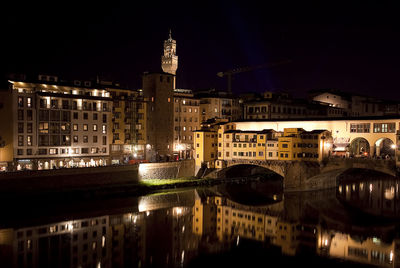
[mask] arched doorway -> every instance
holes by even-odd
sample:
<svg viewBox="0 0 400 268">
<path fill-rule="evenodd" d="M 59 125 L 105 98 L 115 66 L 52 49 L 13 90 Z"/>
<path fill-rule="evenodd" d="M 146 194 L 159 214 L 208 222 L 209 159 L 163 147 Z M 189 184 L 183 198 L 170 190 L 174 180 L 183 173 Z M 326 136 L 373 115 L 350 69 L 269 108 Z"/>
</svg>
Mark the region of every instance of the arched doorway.
<svg viewBox="0 0 400 268">
<path fill-rule="evenodd" d="M 365 138 L 359 137 L 354 139 L 351 142 L 349 150 L 351 156 L 358 157 L 365 157 L 369 156 L 370 151 L 370 147 L 369 143 Z"/>
<path fill-rule="evenodd" d="M 381 157 L 388 158 L 386 157 L 394 158 L 395 154 L 395 145 L 393 141 L 391 139 L 387 138 L 379 138 L 375 143 L 375 156 L 377 157 Z"/>
</svg>

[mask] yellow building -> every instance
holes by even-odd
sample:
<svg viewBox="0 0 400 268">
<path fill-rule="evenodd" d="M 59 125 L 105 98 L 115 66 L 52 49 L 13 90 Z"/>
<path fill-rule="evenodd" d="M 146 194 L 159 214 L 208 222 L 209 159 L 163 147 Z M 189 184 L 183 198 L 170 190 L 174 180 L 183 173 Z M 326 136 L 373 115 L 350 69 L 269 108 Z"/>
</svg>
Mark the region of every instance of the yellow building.
<svg viewBox="0 0 400 268">
<path fill-rule="evenodd" d="M 320 161 L 324 158 L 330 155 L 331 150 L 332 146 L 332 138 L 329 131 L 324 130 L 320 130 L 306 131 L 300 128 L 285 128 L 283 137 L 279 137 L 278 141 L 279 149 L 279 160 L 288 161 Z"/>
<path fill-rule="evenodd" d="M 216 132 L 211 130 L 199 130 L 194 132 L 195 154 L 196 154 L 195 159 L 195 175 L 201 167 L 214 168 L 214 163 L 217 158 L 218 147 L 217 146 L 217 141 L 218 141 Z"/>
<path fill-rule="evenodd" d="M 217 197 L 211 196 L 202 196 L 195 190 L 196 195 L 192 213 L 193 215 L 193 233 L 200 236 L 211 236 L 215 234 L 216 230 L 216 207 L 215 198 Z"/>
<path fill-rule="evenodd" d="M 225 241 L 231 238 L 241 239 L 237 237 L 247 238 L 260 241 L 264 241 L 265 237 L 265 217 L 264 213 L 251 210 L 251 207 L 238 204 L 224 198 L 216 197 L 215 199 L 217 206 L 217 218 L 216 222 L 217 230 L 217 236 L 220 241 Z"/>
</svg>

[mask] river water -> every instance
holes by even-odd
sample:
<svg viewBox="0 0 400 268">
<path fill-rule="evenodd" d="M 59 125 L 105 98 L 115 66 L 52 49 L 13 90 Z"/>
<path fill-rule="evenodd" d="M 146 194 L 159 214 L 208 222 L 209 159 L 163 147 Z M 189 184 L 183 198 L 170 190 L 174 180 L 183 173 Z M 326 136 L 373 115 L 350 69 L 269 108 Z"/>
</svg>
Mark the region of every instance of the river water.
<svg viewBox="0 0 400 268">
<path fill-rule="evenodd" d="M 276 182 L 258 182 L 222 185 L 209 188 L 197 188 L 163 192 L 146 196 L 127 198 L 83 201 L 51 202 L 44 200 L 26 200 L 12 204 L 1 203 L 0 234 L 0 267 L 194 267 L 215 266 L 254 267 L 276 265 L 296 266 L 305 265 L 314 267 L 327 266 L 345 266 L 349 267 L 373 265 L 397 268 L 400 264 L 400 210 L 398 180 L 387 180 L 371 179 L 360 181 L 349 181 L 341 184 L 335 189 L 321 191 L 284 193 Z"/>
</svg>

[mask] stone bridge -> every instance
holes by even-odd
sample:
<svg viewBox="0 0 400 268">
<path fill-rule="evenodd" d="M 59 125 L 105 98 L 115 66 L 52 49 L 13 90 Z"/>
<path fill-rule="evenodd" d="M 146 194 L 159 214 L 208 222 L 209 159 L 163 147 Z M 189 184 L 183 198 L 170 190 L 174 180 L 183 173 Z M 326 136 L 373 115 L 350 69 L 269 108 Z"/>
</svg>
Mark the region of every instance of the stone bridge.
<svg viewBox="0 0 400 268">
<path fill-rule="evenodd" d="M 239 165 L 252 165 L 258 167 L 263 167 L 276 173 L 283 177 L 283 185 L 286 190 L 306 190 L 323 189 L 336 187 L 336 178 L 345 171 L 351 168 L 356 168 L 369 169 L 373 170 L 394 176 L 396 176 L 396 165 L 394 160 L 385 160 L 365 158 L 330 158 L 320 162 L 296 161 L 286 161 L 274 160 L 268 161 L 246 160 L 239 160 L 226 161 L 226 168 L 223 169 L 217 172 L 216 177 L 221 178 L 226 177 L 226 173 L 231 167 Z"/>
</svg>

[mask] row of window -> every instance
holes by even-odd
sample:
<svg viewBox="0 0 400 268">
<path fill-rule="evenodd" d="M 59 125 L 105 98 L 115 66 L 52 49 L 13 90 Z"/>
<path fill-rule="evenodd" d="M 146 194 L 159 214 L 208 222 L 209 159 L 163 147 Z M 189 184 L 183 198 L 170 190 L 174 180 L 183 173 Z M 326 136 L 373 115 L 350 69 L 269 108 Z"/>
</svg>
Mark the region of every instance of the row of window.
<svg viewBox="0 0 400 268">
<path fill-rule="evenodd" d="M 32 97 L 26 97 L 26 103 L 24 97 L 20 96 L 19 95 L 17 102 L 17 106 L 20 108 L 26 107 L 28 108 L 32 108 L 33 106 L 33 104 Z"/>
<path fill-rule="evenodd" d="M 67 146 L 71 145 L 71 137 L 68 135 L 39 135 L 38 146 L 59 146 L 63 145 Z M 18 135 L 18 146 L 24 146 L 26 140 L 26 146 L 33 146 L 33 136 L 31 135 L 27 135 L 25 140 L 25 135 Z M 82 140 L 84 144 L 89 142 L 89 136 L 82 136 Z M 107 138 L 106 136 L 102 136 L 102 143 L 103 145 L 107 145 Z M 98 140 L 98 136 L 92 136 L 92 142 L 97 144 Z M 73 142 L 75 143 L 79 142 L 79 136 L 73 136 Z"/>
<path fill-rule="evenodd" d="M 197 127 L 188 126 L 190 127 L 182 126 L 183 127 L 179 126 L 175 126 L 174 129 L 176 131 L 181 131 L 179 130 L 186 131 L 193 131 L 197 130 Z M 197 134 L 198 136 L 199 139 L 199 134 Z"/>
<path fill-rule="evenodd" d="M 55 99 L 51 99 L 50 102 L 45 98 L 41 98 L 39 101 L 39 108 L 64 109 L 69 109 L 78 110 L 78 108 L 83 110 L 104 111 L 108 111 L 108 106 L 106 102 L 100 103 L 83 101 L 77 102 L 79 101 L 72 101 L 72 106 L 70 105 L 71 103 L 69 100 L 63 100 Z M 17 103 L 18 108 L 25 108 L 23 107 L 32 108 L 33 106 L 33 101 L 32 97 L 28 97 L 24 98 L 23 96 L 18 96 Z"/>
<path fill-rule="evenodd" d="M 183 99 L 182 102 L 183 105 L 187 105 L 192 106 L 192 105 L 194 106 L 198 106 L 199 104 L 199 102 L 198 101 L 194 101 L 192 102 L 191 100 L 187 100 Z M 175 103 L 179 103 L 180 99 L 179 98 L 175 98 Z M 197 112 L 196 110 L 195 112 Z"/>
<path fill-rule="evenodd" d="M 94 147 L 90 147 L 92 148 L 52 148 L 46 149 L 48 148 L 42 148 L 37 151 L 38 155 L 48 155 L 46 154 L 52 155 L 56 155 L 60 154 L 60 155 L 81 154 L 88 154 L 107 153 L 107 149 L 106 147 L 100 148 Z M 33 155 L 33 149 L 22 149 L 17 149 L 17 155 L 24 155 L 26 151 L 26 155 Z"/>
<path fill-rule="evenodd" d="M 120 137 L 119 133 L 114 133 L 113 136 L 113 141 L 120 140 L 121 140 Z M 125 142 L 127 140 L 131 140 L 132 137 L 130 133 L 126 133 L 124 134 L 125 138 Z M 136 136 L 136 141 L 141 140 L 142 140 L 142 135 L 141 133 L 137 133 Z"/>
<path fill-rule="evenodd" d="M 68 123 L 53 123 L 41 122 L 43 123 L 39 123 L 39 133 L 43 134 L 52 133 L 50 134 L 65 133 L 70 133 L 70 124 Z M 103 135 L 107 133 L 107 125 L 102 125 L 101 131 Z M 89 129 L 89 124 L 82 124 L 82 130 L 84 131 L 88 131 Z M 75 131 L 79 131 L 79 125 L 77 124 L 73 124 L 72 126 L 72 130 Z M 93 132 L 98 130 L 98 126 L 97 124 L 93 124 L 91 128 Z M 20 125 L 22 130 L 21 134 L 23 131 L 23 125 L 18 124 L 18 128 L 20 131 Z"/>
<path fill-rule="evenodd" d="M 39 101 L 39 106 L 40 108 L 55 109 L 79 110 L 98 111 L 108 111 L 108 104 L 105 102 L 101 103 L 97 102 L 77 101 L 72 101 L 72 106 L 69 104 L 71 104 L 69 100 L 62 100 L 60 103 L 58 99 L 51 99 L 49 103 L 46 98 L 41 98 Z"/>
<path fill-rule="evenodd" d="M 285 114 L 287 113 L 290 114 L 306 114 L 306 110 L 304 108 L 290 107 L 283 107 L 277 106 L 279 107 L 272 106 L 271 108 L 271 112 L 274 113 L 281 113 L 281 112 Z M 247 108 L 248 113 L 267 113 L 268 111 L 268 107 L 266 106 L 262 106 L 260 107 L 248 107 L 248 110 Z"/>
<path fill-rule="evenodd" d="M 240 156 L 251 157 L 255 157 L 257 156 L 256 152 L 233 152 L 233 156 Z M 278 157 L 278 152 L 268 152 L 268 157 Z M 259 151 L 258 156 L 262 157 L 264 156 L 264 152 L 263 151 Z M 229 157 L 229 152 L 226 152 L 226 157 Z"/>
<path fill-rule="evenodd" d="M 186 117 L 183 117 L 183 122 L 188 122 L 186 121 L 191 122 L 198 122 L 198 118 L 197 117 L 191 118 L 193 117 L 189 117 L 187 121 Z M 175 117 L 175 122 L 182 122 L 182 118 L 181 117 L 177 118 L 179 117 Z"/>
<path fill-rule="evenodd" d="M 59 121 L 70 122 L 71 120 L 71 113 L 68 111 L 46 110 L 39 110 L 39 121 Z M 20 121 L 24 120 L 24 116 L 25 114 L 24 110 L 20 109 L 19 109 L 17 113 L 17 117 L 19 121 Z M 26 120 L 28 121 L 32 121 L 33 119 L 33 111 L 31 110 L 26 110 Z M 73 119 L 75 120 L 79 120 L 79 113 L 77 112 L 73 112 Z M 102 117 L 102 121 L 103 123 L 107 123 L 107 114 L 103 114 Z M 89 117 L 88 113 L 83 113 L 83 119 L 88 121 Z M 94 112 L 92 116 L 93 120 L 98 120 L 98 114 Z"/>
<path fill-rule="evenodd" d="M 178 107 L 175 107 L 175 111 L 176 113 L 181 112 L 183 111 L 184 113 L 188 112 L 190 113 L 195 112 L 193 113 L 198 113 L 198 109 L 197 108 L 191 109 L 193 108 L 188 108 L 184 107 L 183 109 Z"/>
<path fill-rule="evenodd" d="M 313 144 L 309 143 L 297 143 L 297 147 L 300 148 L 318 148 L 318 144 L 317 143 Z M 282 148 L 287 148 L 289 147 L 288 143 L 282 143 Z M 293 148 L 296 148 L 296 143 L 293 143 Z"/>
<path fill-rule="evenodd" d="M 186 137 L 184 134 L 182 137 L 181 135 L 181 139 L 184 140 L 190 140 L 191 141 L 192 140 L 192 136 L 190 135 Z M 175 136 L 175 140 L 178 140 L 178 136 Z"/>
<path fill-rule="evenodd" d="M 373 132 L 376 133 L 395 133 L 396 129 L 395 123 L 374 123 L 373 126 Z M 370 131 L 371 123 L 363 123 L 355 124 L 357 123 L 354 123 L 350 124 L 350 132 L 353 133 L 370 133 Z"/>
<path fill-rule="evenodd" d="M 318 158 L 319 156 L 319 154 L 307 153 L 294 153 L 293 156 L 293 158 Z M 289 158 L 289 154 L 287 153 L 280 153 L 280 157 L 283 158 Z"/>
</svg>

